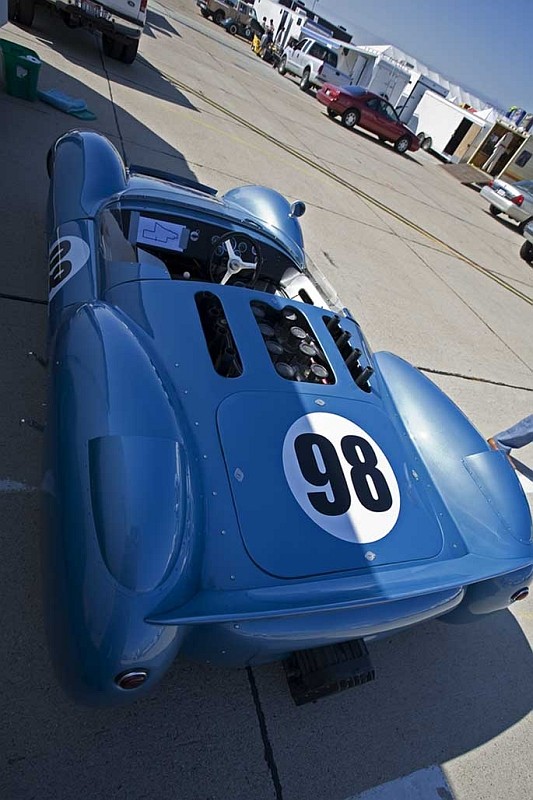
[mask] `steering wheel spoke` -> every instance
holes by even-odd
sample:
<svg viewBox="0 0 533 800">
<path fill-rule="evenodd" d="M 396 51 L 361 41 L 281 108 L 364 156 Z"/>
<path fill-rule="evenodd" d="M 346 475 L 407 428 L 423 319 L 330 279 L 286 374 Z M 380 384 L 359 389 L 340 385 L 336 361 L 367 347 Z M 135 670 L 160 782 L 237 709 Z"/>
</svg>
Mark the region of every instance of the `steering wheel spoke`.
<svg viewBox="0 0 533 800">
<path fill-rule="evenodd" d="M 212 281 L 221 285 L 228 285 L 234 280 L 240 284 L 253 287 L 261 270 L 262 264 L 262 253 L 259 245 L 250 235 L 242 233 L 228 232 L 215 241 L 209 257 L 209 273 Z M 244 261 L 241 254 L 248 250 L 254 261 Z"/>
</svg>

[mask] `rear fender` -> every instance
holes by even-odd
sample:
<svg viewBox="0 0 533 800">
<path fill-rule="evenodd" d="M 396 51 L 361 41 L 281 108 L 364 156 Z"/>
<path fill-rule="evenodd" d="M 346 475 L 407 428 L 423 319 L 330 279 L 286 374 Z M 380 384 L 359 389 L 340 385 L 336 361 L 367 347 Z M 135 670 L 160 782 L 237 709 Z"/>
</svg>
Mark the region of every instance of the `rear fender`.
<svg viewBox="0 0 533 800">
<path fill-rule="evenodd" d="M 184 423 L 168 377 L 146 346 L 142 333 L 132 329 L 126 317 L 103 303 L 82 306 L 67 317 L 56 335 L 51 372 L 44 489 L 48 519 L 44 561 L 51 635 L 58 668 L 69 691 L 88 702 L 121 702 L 144 693 L 160 679 L 178 652 L 185 630 L 184 626 L 164 626 L 145 622 L 151 611 L 165 600 L 180 605 L 196 592 L 200 574 L 203 522 L 202 492 L 191 434 Z M 114 680 L 121 671 L 147 669 L 148 682 L 138 690 L 125 693 Z"/>
<path fill-rule="evenodd" d="M 102 203 L 110 197 L 124 190 L 127 184 L 127 176 L 123 160 L 117 150 L 107 138 L 95 132 L 89 131 L 80 132 L 74 130 L 60 137 L 52 146 L 49 161 L 49 167 L 51 175 L 49 225 L 57 227 L 70 221 L 94 217 Z M 49 230 L 49 235 L 53 236 L 53 230 Z"/>
<path fill-rule="evenodd" d="M 471 553 L 496 558 L 533 558 L 532 533 L 532 522 L 526 497 L 514 471 L 503 454 L 491 450 L 486 441 L 456 405 L 431 381 L 419 371 L 400 358 L 389 353 L 374 353 L 374 359 L 388 392 L 383 401 L 392 406 L 389 414 L 403 427 L 425 465 L 461 536 Z"/>
</svg>

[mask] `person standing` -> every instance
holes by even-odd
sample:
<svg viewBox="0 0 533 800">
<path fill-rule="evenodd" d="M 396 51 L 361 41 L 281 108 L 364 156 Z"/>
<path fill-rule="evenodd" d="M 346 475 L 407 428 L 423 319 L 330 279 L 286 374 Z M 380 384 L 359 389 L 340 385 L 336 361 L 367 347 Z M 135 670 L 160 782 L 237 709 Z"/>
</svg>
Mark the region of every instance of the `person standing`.
<svg viewBox="0 0 533 800">
<path fill-rule="evenodd" d="M 513 135 L 511 131 L 508 131 L 498 139 L 492 153 L 483 165 L 482 169 L 490 173 L 491 169 L 496 165 L 499 160 L 507 151 L 513 140 Z"/>
<path fill-rule="evenodd" d="M 524 447 L 533 441 L 533 413 L 519 421 L 509 428 L 495 434 L 488 439 L 488 443 L 493 449 L 500 450 L 508 455 L 512 449 Z"/>
</svg>

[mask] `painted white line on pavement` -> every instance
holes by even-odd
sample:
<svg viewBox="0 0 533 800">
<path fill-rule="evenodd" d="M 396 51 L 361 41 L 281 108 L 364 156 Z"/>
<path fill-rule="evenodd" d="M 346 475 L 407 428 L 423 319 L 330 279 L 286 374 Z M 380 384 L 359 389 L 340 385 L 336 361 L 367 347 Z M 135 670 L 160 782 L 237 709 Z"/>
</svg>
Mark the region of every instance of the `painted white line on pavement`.
<svg viewBox="0 0 533 800">
<path fill-rule="evenodd" d="M 444 774 L 439 766 L 431 766 L 369 790 L 355 797 L 346 800 L 454 800 L 454 795 L 449 787 Z"/>
</svg>

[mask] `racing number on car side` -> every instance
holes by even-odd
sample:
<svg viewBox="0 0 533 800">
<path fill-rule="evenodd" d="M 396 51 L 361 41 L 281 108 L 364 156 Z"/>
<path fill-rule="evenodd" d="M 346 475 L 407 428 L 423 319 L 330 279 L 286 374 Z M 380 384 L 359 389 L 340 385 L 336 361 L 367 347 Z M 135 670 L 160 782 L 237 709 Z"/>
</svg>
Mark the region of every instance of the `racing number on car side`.
<svg viewBox="0 0 533 800">
<path fill-rule="evenodd" d="M 323 514 L 334 516 L 346 513 L 351 505 L 351 496 L 337 452 L 331 442 L 324 436 L 313 433 L 299 434 L 294 443 L 295 451 L 304 478 L 311 484 L 317 486 L 330 485 L 333 497 L 330 502 L 326 492 L 308 492 L 309 500 L 316 510 Z M 392 497 L 386 480 L 377 467 L 376 455 L 370 443 L 360 436 L 348 435 L 341 440 L 342 455 L 351 466 L 350 478 L 358 500 L 363 506 L 372 511 L 377 512 L 388 510 L 392 504 Z"/>
<path fill-rule="evenodd" d="M 56 241 L 51 247 L 49 255 L 49 299 L 50 301 L 65 283 L 84 266 L 88 259 L 90 254 L 90 249 L 86 242 L 79 237 L 69 236 L 63 236 Z"/>
<path fill-rule="evenodd" d="M 391 466 L 381 449 L 368 433 L 354 423 L 338 415 L 322 412 L 316 412 L 302 417 L 293 424 L 286 435 L 283 448 L 283 462 L 285 474 L 293 495 L 305 512 L 322 528 L 332 535 L 349 542 L 366 543 L 376 541 L 390 533 L 399 515 L 400 499 L 398 484 Z"/>
</svg>

